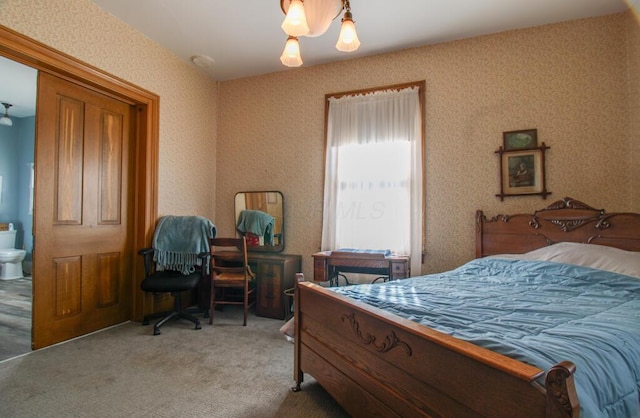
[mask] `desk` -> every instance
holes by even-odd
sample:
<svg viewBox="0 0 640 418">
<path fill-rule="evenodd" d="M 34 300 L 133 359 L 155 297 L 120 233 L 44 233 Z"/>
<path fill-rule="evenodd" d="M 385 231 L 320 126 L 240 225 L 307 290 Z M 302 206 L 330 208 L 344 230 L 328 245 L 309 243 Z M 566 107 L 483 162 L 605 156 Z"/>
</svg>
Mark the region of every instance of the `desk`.
<svg viewBox="0 0 640 418">
<path fill-rule="evenodd" d="M 394 280 L 406 278 L 410 277 L 410 257 L 393 255 L 387 256 L 380 254 L 353 252 L 324 251 L 313 255 L 314 263 L 314 281 L 329 281 L 331 285 L 338 285 L 338 278 L 341 273 L 355 273 L 374 274 L 385 277 L 385 280 Z"/>
<path fill-rule="evenodd" d="M 256 289 L 256 316 L 278 319 L 285 319 L 287 312 L 288 302 L 285 298 L 284 290 L 293 288 L 295 284 L 295 274 L 301 271 L 302 255 L 296 255 L 277 253 L 255 252 L 248 252 L 248 262 L 256 277 L 255 281 Z M 209 280 L 201 281 L 199 304 L 205 312 L 209 308 L 210 294 L 210 285 Z M 237 252 L 229 252 L 230 257 L 237 258 Z M 218 257 L 224 257 L 225 253 L 218 251 Z"/>
</svg>

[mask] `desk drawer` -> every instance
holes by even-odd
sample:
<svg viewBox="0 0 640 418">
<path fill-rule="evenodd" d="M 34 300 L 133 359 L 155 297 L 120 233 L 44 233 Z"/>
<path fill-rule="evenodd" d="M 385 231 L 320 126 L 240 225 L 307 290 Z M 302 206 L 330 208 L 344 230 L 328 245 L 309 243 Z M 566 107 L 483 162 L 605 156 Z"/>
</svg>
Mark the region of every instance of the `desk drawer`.
<svg viewBox="0 0 640 418">
<path fill-rule="evenodd" d="M 407 260 L 397 260 L 391 263 L 391 271 L 392 279 L 399 279 L 406 278 L 410 277 L 410 266 L 408 258 Z"/>
<path fill-rule="evenodd" d="M 392 273 L 395 274 L 407 274 L 408 270 L 408 263 L 392 263 Z"/>
<path fill-rule="evenodd" d="M 326 281 L 328 280 L 327 273 L 327 267 L 326 258 L 322 258 L 320 259 L 314 258 L 314 276 L 313 280 L 316 281 Z"/>
<path fill-rule="evenodd" d="M 327 275 L 327 273 L 324 267 L 320 268 L 314 268 L 314 281 L 326 281 L 328 280 Z"/>
</svg>

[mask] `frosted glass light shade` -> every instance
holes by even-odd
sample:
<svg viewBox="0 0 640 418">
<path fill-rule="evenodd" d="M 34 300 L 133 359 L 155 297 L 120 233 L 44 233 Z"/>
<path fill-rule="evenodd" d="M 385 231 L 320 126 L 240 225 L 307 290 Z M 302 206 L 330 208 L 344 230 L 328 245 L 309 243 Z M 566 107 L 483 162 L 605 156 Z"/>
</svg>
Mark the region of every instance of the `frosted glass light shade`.
<svg viewBox="0 0 640 418">
<path fill-rule="evenodd" d="M 285 33 L 291 36 L 304 36 L 309 32 L 309 28 L 307 22 L 305 10 L 301 0 L 292 0 L 289 5 L 285 18 L 281 26 Z"/>
<path fill-rule="evenodd" d="M 299 43 L 297 37 L 290 36 L 287 40 L 285 47 L 280 59 L 283 64 L 288 67 L 296 67 L 301 66 L 303 62 L 300 55 Z"/>
<path fill-rule="evenodd" d="M 344 19 L 343 18 L 339 39 L 335 47 L 340 51 L 345 52 L 352 52 L 358 49 L 360 45 L 360 42 L 357 35 L 354 23 L 349 13 L 347 12 Z"/>
<path fill-rule="evenodd" d="M 333 20 L 339 16 L 344 7 L 344 0 L 304 0 L 303 6 L 308 28 L 306 33 L 299 35 L 294 35 L 286 31 L 290 36 L 299 36 L 316 37 L 321 35 L 327 31 Z M 288 15 L 295 2 L 299 4 L 300 0 L 294 0 L 290 2 L 289 0 L 281 0 L 281 6 L 283 11 Z M 283 27 L 284 30 L 284 22 Z"/>
</svg>

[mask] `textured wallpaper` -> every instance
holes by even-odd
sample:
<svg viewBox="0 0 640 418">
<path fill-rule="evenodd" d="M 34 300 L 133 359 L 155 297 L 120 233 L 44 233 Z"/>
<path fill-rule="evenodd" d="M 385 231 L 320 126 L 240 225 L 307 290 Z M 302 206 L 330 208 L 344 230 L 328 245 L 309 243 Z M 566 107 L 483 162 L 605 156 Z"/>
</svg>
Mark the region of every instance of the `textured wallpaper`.
<svg viewBox="0 0 640 418">
<path fill-rule="evenodd" d="M 638 164 L 638 140 L 629 138 L 629 116 L 628 53 L 637 52 L 637 32 L 627 13 L 508 32 L 325 65 L 224 82 L 220 85 L 218 156 L 217 187 L 217 220 L 222 233 L 233 233 L 233 195 L 240 190 L 281 190 L 285 196 L 286 252 L 302 254 L 304 274 L 312 276 L 312 254 L 319 250 L 321 238 L 321 211 L 323 194 L 324 96 L 329 93 L 375 87 L 426 79 L 426 209 L 427 259 L 422 272 L 443 271 L 474 257 L 474 210 L 482 209 L 491 216 L 501 213 L 529 212 L 568 195 L 599 208 L 620 211 L 631 210 L 639 172 L 631 173 L 631 167 Z M 494 195 L 499 192 L 499 160 L 495 152 L 502 143 L 502 131 L 537 128 L 539 141 L 551 147 L 546 156 L 547 187 L 553 194 L 543 201 L 540 196 L 510 197 L 502 202 Z M 238 161 L 242 161 L 242 171 L 237 170 Z M 625 47 L 632 40 L 636 46 Z"/>
<path fill-rule="evenodd" d="M 631 161 L 631 171 L 632 175 L 631 186 L 632 204 L 631 211 L 640 212 L 640 135 L 636 134 L 640 131 L 640 10 L 634 8 L 634 12 L 627 13 L 628 45 L 629 67 L 628 71 L 629 77 L 629 125 L 628 136 L 631 142 L 632 151 L 630 155 Z"/>
<path fill-rule="evenodd" d="M 159 214 L 195 214 L 215 218 L 215 180 L 216 96 L 217 87 L 215 82 L 192 66 L 113 16 L 104 11 L 88 0 L 31 0 L 27 1 L 6 0 L 0 3 L 0 23 L 16 31 L 146 89 L 160 96 L 159 200 L 158 205 Z"/>
<path fill-rule="evenodd" d="M 640 34 L 632 12 L 485 36 L 319 66 L 297 69 L 217 84 L 193 67 L 87 0 L 6 0 L 0 2 L 0 23 L 17 31 L 155 93 L 161 97 L 159 197 L 159 214 L 197 214 L 212 217 L 221 234 L 233 234 L 233 197 L 236 192 L 250 190 L 281 190 L 285 196 L 286 253 L 302 254 L 305 275 L 312 276 L 312 254 L 320 248 L 324 142 L 324 94 L 426 79 L 426 211 L 427 257 L 423 272 L 447 270 L 474 257 L 474 211 L 480 207 L 490 216 L 544 207 L 560 197 L 570 196 L 613 211 L 640 210 L 637 185 L 640 180 L 640 130 Z M 499 192 L 498 158 L 494 152 L 501 144 L 503 131 L 537 127 L 539 139 L 551 147 L 547 154 L 547 185 L 552 194 L 546 201 L 538 197 L 511 197 L 502 202 L 494 195 Z"/>
</svg>

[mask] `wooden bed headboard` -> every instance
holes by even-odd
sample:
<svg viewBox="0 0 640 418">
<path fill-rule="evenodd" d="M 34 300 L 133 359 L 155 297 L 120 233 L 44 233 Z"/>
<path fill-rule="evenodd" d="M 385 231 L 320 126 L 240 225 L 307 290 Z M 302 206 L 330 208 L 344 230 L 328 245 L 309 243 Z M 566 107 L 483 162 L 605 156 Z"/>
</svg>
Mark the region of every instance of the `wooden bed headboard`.
<svg viewBox="0 0 640 418">
<path fill-rule="evenodd" d="M 584 203 L 566 196 L 543 209 L 537 210 L 532 214 L 498 215 L 488 220 L 481 209 L 476 212 L 476 257 L 509 253 L 523 253 L 559 242 L 572 242 L 587 243 L 610 246 L 631 251 L 640 251 L 640 213 L 608 213 L 603 209 L 596 209 Z"/>
</svg>

